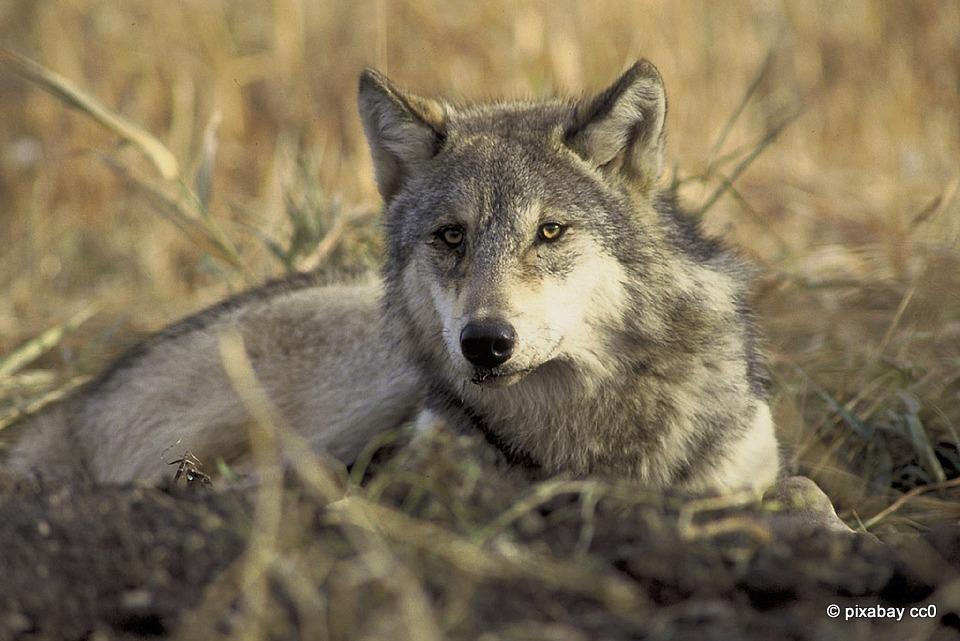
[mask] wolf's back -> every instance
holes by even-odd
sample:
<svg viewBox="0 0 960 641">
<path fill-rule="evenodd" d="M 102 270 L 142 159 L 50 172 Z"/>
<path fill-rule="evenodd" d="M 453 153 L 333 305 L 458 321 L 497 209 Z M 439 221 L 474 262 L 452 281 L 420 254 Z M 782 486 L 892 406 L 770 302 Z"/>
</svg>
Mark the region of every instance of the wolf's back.
<svg viewBox="0 0 960 641">
<path fill-rule="evenodd" d="M 303 436 L 312 446 L 348 461 L 375 435 L 410 418 L 419 400 L 417 380 L 401 354 L 388 341 L 381 320 L 379 281 L 370 278 L 347 284 L 323 285 L 310 278 L 296 278 L 239 295 L 161 331 L 120 358 L 101 377 L 69 399 L 29 420 L 3 467 L 16 476 L 36 474 L 48 479 L 74 479 L 86 476 L 101 482 L 155 481 L 170 473 L 166 461 L 190 451 L 208 465 L 221 458 L 229 462 L 246 454 L 251 419 L 245 399 L 236 391 L 223 365 L 221 338 L 227 332 L 239 332 L 260 386 L 275 407 L 283 424 Z"/>
</svg>

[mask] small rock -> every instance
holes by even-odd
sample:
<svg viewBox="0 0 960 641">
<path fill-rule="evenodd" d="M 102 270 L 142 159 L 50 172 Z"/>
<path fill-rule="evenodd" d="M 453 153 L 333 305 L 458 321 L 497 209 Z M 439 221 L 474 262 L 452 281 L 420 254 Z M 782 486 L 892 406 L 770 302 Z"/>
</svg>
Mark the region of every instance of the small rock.
<svg viewBox="0 0 960 641">
<path fill-rule="evenodd" d="M 153 602 L 153 596 L 150 591 L 143 589 L 136 589 L 125 592 L 121 595 L 121 603 L 124 608 L 131 609 L 143 609 L 149 607 Z"/>
</svg>

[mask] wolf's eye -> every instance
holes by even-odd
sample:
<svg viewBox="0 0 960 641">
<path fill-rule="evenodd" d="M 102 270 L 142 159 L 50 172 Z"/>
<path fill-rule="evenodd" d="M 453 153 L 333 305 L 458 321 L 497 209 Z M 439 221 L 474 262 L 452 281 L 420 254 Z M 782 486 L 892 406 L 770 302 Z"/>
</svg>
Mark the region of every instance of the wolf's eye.
<svg viewBox="0 0 960 641">
<path fill-rule="evenodd" d="M 464 233 L 462 228 L 455 226 L 450 226 L 438 230 L 435 235 L 449 247 L 452 249 L 458 247 L 463 241 Z"/>
<path fill-rule="evenodd" d="M 552 242 L 558 240 L 564 233 L 566 229 L 565 226 L 555 222 L 548 222 L 541 225 L 538 229 L 537 235 L 539 240 L 546 242 Z"/>
</svg>

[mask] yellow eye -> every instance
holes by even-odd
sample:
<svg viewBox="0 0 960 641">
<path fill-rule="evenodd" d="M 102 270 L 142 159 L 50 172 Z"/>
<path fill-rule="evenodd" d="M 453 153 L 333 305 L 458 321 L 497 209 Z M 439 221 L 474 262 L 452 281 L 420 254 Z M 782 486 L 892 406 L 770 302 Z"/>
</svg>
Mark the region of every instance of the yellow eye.
<svg viewBox="0 0 960 641">
<path fill-rule="evenodd" d="M 538 238 L 543 241 L 548 242 L 554 241 L 560 238 L 563 234 L 566 228 L 561 224 L 554 222 L 548 222 L 541 225 L 538 230 Z"/>
<path fill-rule="evenodd" d="M 442 230 L 439 234 L 440 238 L 449 246 L 452 248 L 459 246 L 463 240 L 464 234 L 462 229 L 457 227 L 449 227 Z"/>
</svg>

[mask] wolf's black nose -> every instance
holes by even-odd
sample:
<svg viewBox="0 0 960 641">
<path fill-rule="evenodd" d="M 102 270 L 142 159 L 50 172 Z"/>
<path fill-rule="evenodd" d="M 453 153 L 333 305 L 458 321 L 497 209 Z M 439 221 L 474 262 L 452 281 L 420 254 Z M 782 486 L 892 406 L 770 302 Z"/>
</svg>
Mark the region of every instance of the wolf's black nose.
<svg viewBox="0 0 960 641">
<path fill-rule="evenodd" d="M 461 332 L 460 337 L 461 352 L 467 360 L 478 367 L 491 368 L 502 364 L 511 358 L 516 341 L 516 332 L 510 324 L 499 320 L 483 320 L 468 323 Z"/>
</svg>

